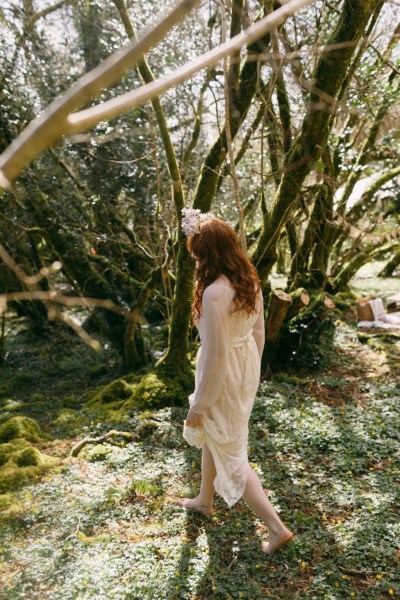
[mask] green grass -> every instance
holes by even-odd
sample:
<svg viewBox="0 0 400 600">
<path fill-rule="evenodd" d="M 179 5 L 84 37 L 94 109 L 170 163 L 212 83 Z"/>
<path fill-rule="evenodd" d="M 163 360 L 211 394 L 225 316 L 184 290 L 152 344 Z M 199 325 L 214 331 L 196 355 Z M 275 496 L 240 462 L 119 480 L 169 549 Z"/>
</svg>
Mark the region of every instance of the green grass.
<svg viewBox="0 0 400 600">
<path fill-rule="evenodd" d="M 343 324 L 338 327 L 334 362 L 330 368 L 315 375 L 300 373 L 299 383 L 281 378 L 261 385 L 250 423 L 249 457 L 274 505 L 295 535 L 293 542 L 270 558 L 260 552 L 260 541 L 267 538 L 266 529 L 241 501 L 229 510 L 218 496 L 216 500 L 217 513 L 211 518 L 183 511 L 168 500 L 167 495 L 196 494 L 200 480 L 200 451 L 187 446 L 181 434 L 185 409 L 168 408 L 155 412 L 131 415 L 126 429 L 134 431 L 142 425 L 143 436 L 134 444 L 109 446 L 103 461 L 66 460 L 61 472 L 19 489 L 13 495 L 14 505 L 3 514 L 0 532 L 2 597 L 59 600 L 149 600 L 302 599 L 319 600 L 400 598 L 399 555 L 400 522 L 399 515 L 399 373 L 386 362 L 386 354 L 359 342 L 353 330 Z M 108 430 L 108 423 L 94 423 L 83 430 L 82 435 L 101 433 Z M 158 426 L 143 428 L 147 420 Z"/>
</svg>

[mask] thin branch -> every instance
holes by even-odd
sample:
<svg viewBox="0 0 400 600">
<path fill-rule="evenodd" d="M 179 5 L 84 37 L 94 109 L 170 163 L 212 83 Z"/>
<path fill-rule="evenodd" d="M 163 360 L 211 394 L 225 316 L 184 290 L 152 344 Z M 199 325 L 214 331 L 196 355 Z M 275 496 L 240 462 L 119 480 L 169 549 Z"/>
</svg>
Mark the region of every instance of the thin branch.
<svg viewBox="0 0 400 600">
<path fill-rule="evenodd" d="M 166 34 L 192 10 L 199 0 L 181 0 L 167 15 L 161 14 L 157 16 L 155 25 L 143 33 L 139 40 L 131 43 L 127 46 L 118 50 L 90 72 L 81 77 L 65 94 L 55 100 L 42 114 L 29 124 L 0 157 L 0 191 L 6 189 L 22 170 L 26 166 L 42 151 L 51 146 L 63 136 L 79 131 L 84 128 L 80 127 L 71 130 L 68 121 L 68 116 L 79 107 L 85 104 L 92 98 L 98 96 L 102 90 L 110 87 L 120 79 L 128 69 L 140 61 L 144 54 L 164 38 Z"/>
<path fill-rule="evenodd" d="M 82 306 L 87 308 L 93 306 L 100 308 L 104 308 L 126 317 L 130 313 L 117 305 L 113 301 L 87 297 L 77 297 L 64 295 L 53 290 L 49 291 L 29 290 L 30 291 L 18 292 L 12 292 L 4 294 L 0 294 L 0 314 L 6 310 L 8 302 L 26 300 L 30 301 L 35 300 L 46 302 L 53 302 L 65 305 L 66 306 Z"/>
<path fill-rule="evenodd" d="M 44 113 L 28 125 L 0 157 L 0 193 L 9 186 L 22 170 L 28 164 L 43 150 L 54 144 L 60 138 L 92 127 L 102 120 L 111 118 L 129 110 L 182 82 L 200 70 L 215 64 L 225 56 L 236 53 L 243 45 L 255 42 L 273 28 L 278 26 L 282 21 L 302 8 L 316 0 L 291 0 L 280 8 L 262 19 L 232 39 L 181 67 L 170 74 L 101 105 L 72 114 L 71 112 L 120 79 L 127 69 L 138 62 L 148 50 L 159 42 L 174 25 L 176 25 L 200 0 L 184 0 L 137 42 L 119 50 L 90 72 L 81 78 L 60 98 L 53 102 Z"/>
<path fill-rule="evenodd" d="M 225 107 L 225 128 L 228 156 L 229 161 L 227 164 L 232 180 L 234 189 L 236 205 L 239 219 L 239 228 L 241 247 L 245 253 L 247 248 L 243 209 L 241 203 L 239 182 L 238 180 L 234 155 L 230 123 L 231 123 L 231 99 L 230 101 L 231 91 L 230 87 L 231 81 L 230 75 L 231 73 L 231 67 L 227 56 L 225 56 L 223 61 L 224 67 L 224 85 Z M 225 4 L 225 0 L 221 0 L 221 12 L 222 40 L 224 44 L 226 40 L 226 27 Z"/>
</svg>

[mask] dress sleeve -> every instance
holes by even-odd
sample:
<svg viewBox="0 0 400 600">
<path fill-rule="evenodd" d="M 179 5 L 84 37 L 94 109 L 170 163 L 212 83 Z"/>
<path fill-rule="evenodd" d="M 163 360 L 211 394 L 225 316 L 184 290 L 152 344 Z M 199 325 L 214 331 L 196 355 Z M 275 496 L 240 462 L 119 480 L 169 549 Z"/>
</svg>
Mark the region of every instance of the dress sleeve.
<svg viewBox="0 0 400 600">
<path fill-rule="evenodd" d="M 261 290 L 259 292 L 259 301 L 260 305 L 258 316 L 256 321 L 253 326 L 253 335 L 255 339 L 257 345 L 260 361 L 261 362 L 262 355 L 264 347 L 265 341 L 265 332 L 264 309 L 264 305 L 263 298 Z"/>
<path fill-rule="evenodd" d="M 211 285 L 204 290 L 202 301 L 201 347 L 202 357 L 202 368 L 197 381 L 195 391 L 189 398 L 191 408 L 195 413 L 202 414 L 218 400 L 226 378 L 229 358 L 229 314 L 233 296 L 229 288 L 217 285 Z"/>
</svg>

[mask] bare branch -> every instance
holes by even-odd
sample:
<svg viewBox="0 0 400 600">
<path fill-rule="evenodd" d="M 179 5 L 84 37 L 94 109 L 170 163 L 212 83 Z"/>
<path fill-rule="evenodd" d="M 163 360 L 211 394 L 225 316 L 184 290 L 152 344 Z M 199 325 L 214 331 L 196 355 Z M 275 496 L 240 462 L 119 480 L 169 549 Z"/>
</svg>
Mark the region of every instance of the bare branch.
<svg viewBox="0 0 400 600">
<path fill-rule="evenodd" d="M 90 128 L 102 120 L 109 119 L 129 110 L 182 82 L 197 72 L 217 63 L 221 59 L 238 51 L 242 46 L 256 41 L 273 28 L 278 26 L 283 20 L 315 0 L 291 0 L 227 42 L 179 68 L 172 73 L 126 94 L 95 107 L 71 114 L 77 108 L 99 94 L 102 89 L 109 87 L 119 79 L 129 67 L 138 62 L 148 50 L 159 42 L 171 28 L 181 20 L 200 0 L 183 0 L 162 21 L 157 24 L 137 42 L 119 50 L 90 72 L 85 75 L 74 84 L 65 95 L 54 101 L 46 111 L 31 123 L 27 127 L 6 150 L 0 158 L 0 192 L 8 187 L 27 164 L 43 150 L 51 146 L 64 135 L 68 135 Z"/>
<path fill-rule="evenodd" d="M 163 39 L 170 29 L 182 20 L 200 0 L 181 0 L 166 17 L 162 13 L 157 17 L 156 24 L 142 35 L 138 41 L 133 42 L 126 47 L 119 49 L 94 69 L 82 77 L 63 95 L 52 103 L 42 114 L 29 124 L 0 157 L 0 189 L 6 189 L 28 163 L 45 149 L 51 146 L 63 136 L 73 133 L 68 123 L 68 116 L 75 110 L 100 93 L 103 89 L 108 88 L 121 78 L 127 70 L 137 63 L 147 51 Z M 75 131 L 83 129 L 79 126 Z"/>
</svg>

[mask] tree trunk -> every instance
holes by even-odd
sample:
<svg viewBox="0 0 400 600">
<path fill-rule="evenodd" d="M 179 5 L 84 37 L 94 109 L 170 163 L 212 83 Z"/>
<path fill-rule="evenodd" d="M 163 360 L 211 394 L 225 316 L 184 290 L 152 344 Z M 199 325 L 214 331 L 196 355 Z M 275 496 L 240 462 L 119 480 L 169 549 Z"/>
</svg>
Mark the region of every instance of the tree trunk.
<svg viewBox="0 0 400 600">
<path fill-rule="evenodd" d="M 179 228 L 177 266 L 175 292 L 173 301 L 168 348 L 166 354 L 158 363 L 157 368 L 169 372 L 177 372 L 177 365 L 180 360 L 185 362 L 187 366 L 184 370 L 188 372 L 187 344 L 193 292 L 193 278 L 195 265 L 186 248 L 186 238 L 180 227 L 180 215 L 177 223 Z M 231 121 L 230 125 L 232 141 L 235 137 L 241 124 L 245 118 L 257 88 L 258 70 L 256 55 L 264 51 L 269 39 L 269 34 L 265 40 L 261 40 L 248 47 L 249 56 L 241 70 L 239 82 L 235 96 L 235 111 L 231 111 Z M 201 168 L 200 174 L 194 196 L 193 207 L 198 208 L 203 212 L 208 212 L 217 189 L 221 167 L 227 151 L 226 133 L 224 128 L 209 152 Z"/>
<path fill-rule="evenodd" d="M 280 332 L 288 310 L 292 303 L 292 299 L 290 295 L 281 290 L 274 290 L 271 295 L 267 318 L 266 322 L 265 349 L 262 360 L 262 371 L 266 371 L 268 377 L 274 365 L 277 349 Z"/>
<path fill-rule="evenodd" d="M 399 268 L 400 262 L 400 251 L 396 252 L 395 252 L 393 256 L 386 265 L 380 272 L 378 275 L 380 277 L 391 277 L 398 266 Z"/>
</svg>

